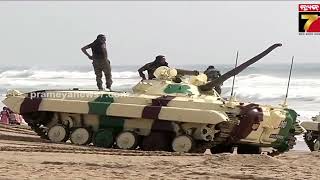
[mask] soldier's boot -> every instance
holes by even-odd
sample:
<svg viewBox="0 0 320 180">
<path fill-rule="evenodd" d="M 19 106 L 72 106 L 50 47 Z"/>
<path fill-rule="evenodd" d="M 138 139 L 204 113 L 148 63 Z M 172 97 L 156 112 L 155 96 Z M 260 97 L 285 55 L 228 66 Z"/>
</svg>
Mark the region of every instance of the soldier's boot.
<svg viewBox="0 0 320 180">
<path fill-rule="evenodd" d="M 103 90 L 102 84 L 97 83 L 97 86 L 99 91 Z"/>
<path fill-rule="evenodd" d="M 111 86 L 113 82 L 111 78 L 109 77 L 111 76 L 107 77 L 106 75 L 106 88 L 110 90 L 111 92 Z"/>
<path fill-rule="evenodd" d="M 106 86 L 106 88 L 110 90 L 111 92 L 111 84 L 113 83 L 108 83 L 107 81 Z"/>
</svg>

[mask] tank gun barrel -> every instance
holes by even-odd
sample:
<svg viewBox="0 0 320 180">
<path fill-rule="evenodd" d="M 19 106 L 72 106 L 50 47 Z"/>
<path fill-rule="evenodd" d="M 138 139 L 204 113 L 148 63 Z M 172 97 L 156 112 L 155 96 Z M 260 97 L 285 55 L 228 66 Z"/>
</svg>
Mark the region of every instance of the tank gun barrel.
<svg viewBox="0 0 320 180">
<path fill-rule="evenodd" d="M 268 54 L 276 48 L 282 46 L 282 44 L 280 43 L 278 43 L 271 46 L 267 49 L 254 57 L 243 63 L 237 67 L 229 71 L 218 78 L 203 85 L 199 86 L 200 90 L 204 91 L 208 91 L 212 89 L 212 88 L 221 84 L 229 78 L 238 74 L 248 67 L 254 63 L 258 61 L 262 58 Z"/>
</svg>

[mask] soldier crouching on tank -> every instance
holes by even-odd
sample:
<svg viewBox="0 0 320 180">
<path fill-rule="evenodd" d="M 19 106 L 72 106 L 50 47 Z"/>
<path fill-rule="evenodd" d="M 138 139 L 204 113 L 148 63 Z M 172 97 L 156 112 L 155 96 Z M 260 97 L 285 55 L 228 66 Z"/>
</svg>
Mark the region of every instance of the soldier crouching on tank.
<svg viewBox="0 0 320 180">
<path fill-rule="evenodd" d="M 162 55 L 158 55 L 154 61 L 146 64 L 143 66 L 138 70 L 140 76 L 144 81 L 146 78 L 146 77 L 144 73 L 143 72 L 143 71 L 147 71 L 148 73 L 148 79 L 151 80 L 149 79 L 153 79 L 155 78 L 154 73 L 156 69 L 162 66 L 167 66 L 168 68 L 168 63 L 166 61 L 165 57 Z"/>
<path fill-rule="evenodd" d="M 112 79 L 110 61 L 109 61 L 106 47 L 106 38 L 103 34 L 99 34 L 96 40 L 90 44 L 85 46 L 81 49 L 84 54 L 88 56 L 88 58 L 93 61 L 92 62 L 94 70 L 96 77 L 97 86 L 99 90 L 103 90 L 102 81 L 102 72 L 104 73 L 106 81 L 106 88 L 110 89 L 111 91 Z M 87 48 L 88 49 L 91 48 L 92 52 L 92 56 L 87 52 Z"/>
<path fill-rule="evenodd" d="M 217 70 L 217 68 L 216 70 L 214 66 L 210 65 L 204 72 L 205 75 L 207 75 L 207 79 L 208 81 L 212 81 L 217 78 L 221 76 L 220 71 Z M 215 91 L 219 94 L 221 94 L 221 88 L 222 84 L 218 85 L 214 87 Z"/>
</svg>

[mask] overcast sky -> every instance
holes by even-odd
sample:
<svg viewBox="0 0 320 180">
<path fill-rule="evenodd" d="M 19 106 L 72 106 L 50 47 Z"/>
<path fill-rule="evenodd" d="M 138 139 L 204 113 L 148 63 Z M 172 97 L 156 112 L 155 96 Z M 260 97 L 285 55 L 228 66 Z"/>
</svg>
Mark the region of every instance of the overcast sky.
<svg viewBox="0 0 320 180">
<path fill-rule="evenodd" d="M 0 1 L 0 8 L 0 63 L 11 65 L 43 64 L 56 65 L 85 65 L 90 61 L 80 52 L 81 47 L 93 41 L 99 33 L 107 34 L 107 48 L 112 65 L 142 64 L 153 60 L 156 55 L 161 54 L 165 55 L 170 64 L 218 64 L 233 63 L 237 49 L 240 53 L 240 61 L 250 58 L 274 43 L 282 42 L 283 46 L 270 54 L 260 63 L 290 63 L 291 56 L 295 54 L 297 63 L 318 63 L 320 59 L 319 49 L 320 45 L 320 35 L 302 36 L 298 34 L 298 2 L 278 1 L 264 2 L 189 2 L 83 2 L 6 2 Z"/>
</svg>

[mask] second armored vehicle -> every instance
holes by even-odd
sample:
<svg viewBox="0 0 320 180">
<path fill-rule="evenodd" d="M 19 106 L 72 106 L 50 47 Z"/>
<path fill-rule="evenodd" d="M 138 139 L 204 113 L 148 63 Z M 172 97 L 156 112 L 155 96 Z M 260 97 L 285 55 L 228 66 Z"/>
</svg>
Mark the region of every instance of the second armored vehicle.
<svg viewBox="0 0 320 180">
<path fill-rule="evenodd" d="M 305 128 L 307 131 L 304 135 L 304 139 L 307 145 L 311 151 L 320 151 L 320 114 L 313 117 L 312 116 L 312 121 L 305 121 L 301 123 L 301 126 Z"/>
</svg>

